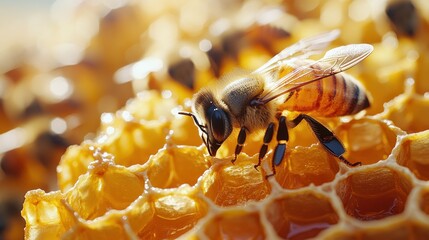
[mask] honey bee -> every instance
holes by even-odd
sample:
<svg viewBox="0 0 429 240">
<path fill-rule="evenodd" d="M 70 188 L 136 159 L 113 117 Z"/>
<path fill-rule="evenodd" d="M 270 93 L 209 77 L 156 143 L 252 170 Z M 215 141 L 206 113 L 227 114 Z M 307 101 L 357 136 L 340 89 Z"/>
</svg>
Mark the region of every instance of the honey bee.
<svg viewBox="0 0 429 240">
<path fill-rule="evenodd" d="M 342 144 L 331 131 L 312 117 L 334 117 L 355 114 L 370 106 L 370 102 L 362 85 L 351 76 L 343 72 L 365 59 L 372 52 L 373 48 L 370 44 L 353 44 L 334 48 L 326 52 L 320 60 L 310 60 L 310 56 L 321 53 L 334 40 L 340 35 L 338 29 L 315 36 L 304 39 L 286 48 L 276 55 L 262 66 L 249 74 L 226 82 L 213 87 L 204 88 L 194 95 L 192 102 L 192 112 L 178 112 L 180 114 L 192 117 L 211 156 L 215 156 L 218 149 L 231 134 L 234 129 L 240 129 L 238 136 L 233 163 L 235 162 L 245 143 L 246 135 L 255 131 L 266 129 L 259 155 L 259 162 L 255 166 L 256 170 L 259 166 L 267 151 L 274 134 L 275 122 L 278 122 L 277 133 L 277 141 L 272 160 L 272 172 L 267 177 L 275 175 L 275 167 L 282 162 L 286 149 L 286 144 L 288 140 L 288 128 L 293 128 L 303 120 L 307 122 L 321 143 L 327 151 L 350 166 L 358 166 L 361 162 L 351 163 L 342 156 L 345 150 Z M 295 118 L 289 121 L 281 113 L 286 110 L 301 113 Z"/>
</svg>

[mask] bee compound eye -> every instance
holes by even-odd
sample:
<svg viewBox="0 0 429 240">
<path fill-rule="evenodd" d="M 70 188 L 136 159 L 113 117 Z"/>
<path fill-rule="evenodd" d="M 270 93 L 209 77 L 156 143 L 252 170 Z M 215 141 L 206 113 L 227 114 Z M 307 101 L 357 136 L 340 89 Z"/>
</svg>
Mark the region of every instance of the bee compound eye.
<svg viewBox="0 0 429 240">
<path fill-rule="evenodd" d="M 225 140 L 226 136 L 225 137 L 226 129 L 226 125 L 227 117 L 225 113 L 222 110 L 218 109 L 214 109 L 214 110 L 211 115 L 210 123 L 213 136 L 215 140 L 219 142 L 223 142 Z"/>
<path fill-rule="evenodd" d="M 209 152 L 211 156 L 215 156 L 217 151 L 225 140 L 232 132 L 232 126 L 229 115 L 226 112 L 226 111 L 212 103 L 205 110 L 205 116 L 207 120 L 207 145 Z"/>
</svg>

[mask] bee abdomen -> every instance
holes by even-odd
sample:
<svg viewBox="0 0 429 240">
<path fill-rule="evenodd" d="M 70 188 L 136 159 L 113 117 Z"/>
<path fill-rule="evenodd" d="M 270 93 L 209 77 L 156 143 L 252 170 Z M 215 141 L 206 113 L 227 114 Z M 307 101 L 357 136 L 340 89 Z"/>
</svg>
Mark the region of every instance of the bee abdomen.
<svg viewBox="0 0 429 240">
<path fill-rule="evenodd" d="M 315 116 L 329 117 L 349 115 L 355 114 L 369 107 L 370 105 L 366 92 L 362 85 L 350 75 L 344 73 L 340 73 L 323 79 L 319 81 L 303 86 L 295 91 L 287 98 L 286 102 L 278 108 L 302 112 L 309 113 Z"/>
<path fill-rule="evenodd" d="M 351 100 L 348 101 L 348 107 L 344 113 L 343 115 L 346 115 L 355 114 L 369 107 L 370 103 L 368 97 L 364 88 L 359 84 L 349 84 L 350 88 L 352 88 L 351 92 L 350 94 L 354 96 L 347 98 Z"/>
</svg>

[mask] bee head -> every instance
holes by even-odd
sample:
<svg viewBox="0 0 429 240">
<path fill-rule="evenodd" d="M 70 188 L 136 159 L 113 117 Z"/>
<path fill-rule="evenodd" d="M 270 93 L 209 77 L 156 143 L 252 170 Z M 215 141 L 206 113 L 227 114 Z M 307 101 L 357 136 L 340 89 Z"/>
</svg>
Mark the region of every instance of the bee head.
<svg viewBox="0 0 429 240">
<path fill-rule="evenodd" d="M 230 122 L 230 119 L 226 112 L 221 108 L 212 103 L 209 107 L 205 109 L 205 116 L 207 123 L 207 138 L 205 143 L 211 156 L 215 156 L 217 151 L 222 144 L 231 133 L 232 129 L 232 126 Z M 204 142 L 204 137 L 203 140 Z"/>
<path fill-rule="evenodd" d="M 225 109 L 220 104 L 216 102 L 213 96 L 210 92 L 206 91 L 202 91 L 197 94 L 194 99 L 193 104 L 193 110 L 195 114 L 191 113 L 187 113 L 181 112 L 180 114 L 191 116 L 199 129 L 201 134 L 201 137 L 208 150 L 208 151 L 211 156 L 215 156 L 217 151 L 223 143 L 228 137 L 232 131 L 232 123 L 231 125 L 230 117 Z M 201 118 L 201 122 L 197 121 Z"/>
</svg>

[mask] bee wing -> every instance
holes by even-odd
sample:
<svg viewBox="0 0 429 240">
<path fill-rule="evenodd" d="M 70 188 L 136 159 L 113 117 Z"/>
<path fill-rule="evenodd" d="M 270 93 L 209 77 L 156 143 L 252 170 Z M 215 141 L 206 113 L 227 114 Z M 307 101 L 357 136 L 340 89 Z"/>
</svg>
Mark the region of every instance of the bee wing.
<svg viewBox="0 0 429 240">
<path fill-rule="evenodd" d="M 350 44 L 352 45 L 341 46 L 327 51 L 323 58 L 321 59 L 299 67 L 287 74 L 267 87 L 258 100 L 258 102 L 264 104 L 276 98 L 310 83 L 314 82 L 335 74 L 339 73 L 348 69 L 365 59 L 373 50 L 372 46 L 368 44 Z"/>
<path fill-rule="evenodd" d="M 253 72 L 259 74 L 264 73 L 268 73 L 277 70 L 281 66 L 281 62 L 288 59 L 297 58 L 305 59 L 312 55 L 317 54 L 324 50 L 329 44 L 339 36 L 340 32 L 339 30 L 332 30 L 332 31 L 320 34 L 312 37 L 306 38 L 286 48 L 276 55 L 263 65 Z"/>
</svg>

